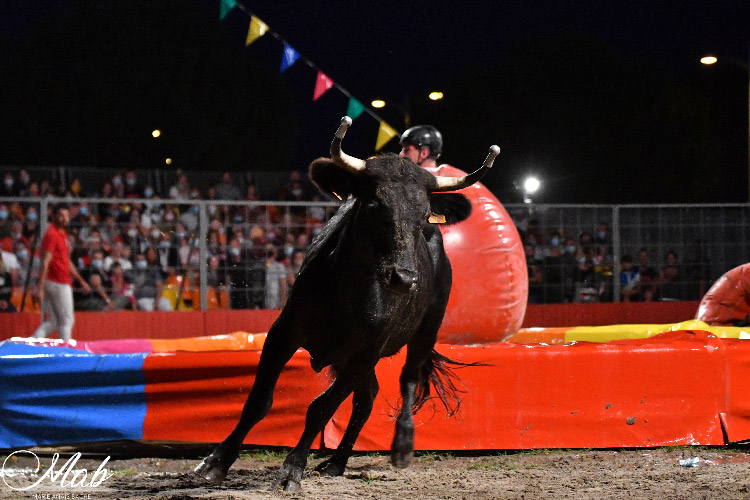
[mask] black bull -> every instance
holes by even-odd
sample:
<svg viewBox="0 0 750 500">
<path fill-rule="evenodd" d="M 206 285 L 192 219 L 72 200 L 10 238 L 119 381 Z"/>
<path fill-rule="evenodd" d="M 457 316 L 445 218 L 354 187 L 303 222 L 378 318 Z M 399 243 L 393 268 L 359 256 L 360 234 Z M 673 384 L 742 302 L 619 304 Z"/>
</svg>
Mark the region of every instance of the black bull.
<svg viewBox="0 0 750 500">
<path fill-rule="evenodd" d="M 428 222 L 431 214 L 441 214 L 449 224 L 468 218 L 472 206 L 462 194 L 438 192 L 460 189 L 477 181 L 491 166 L 500 149 L 494 145 L 484 165 L 471 175 L 459 178 L 436 177 L 408 160 L 389 153 L 362 161 L 341 152 L 341 140 L 352 121 L 345 117 L 331 146 L 331 159 L 319 158 L 310 167 L 310 178 L 324 194 L 346 200 L 312 244 L 290 295 L 278 319 L 270 329 L 259 362 L 256 378 L 236 428 L 195 470 L 214 484 L 220 484 L 238 455 L 245 436 L 271 409 L 274 387 L 282 369 L 300 346 L 309 352 L 315 372 L 331 365 L 336 378 L 307 408 L 304 432 L 296 447 L 287 455 L 274 484 L 287 490 L 298 490 L 311 444 L 347 396 L 353 392 L 353 410 L 342 441 L 331 457 L 316 467 L 324 475 L 342 475 L 358 435 L 371 412 L 379 388 L 374 369 L 379 359 L 394 355 L 406 344 L 406 361 L 400 377 L 401 406 L 392 447 L 392 461 L 396 466 L 407 467 L 413 456 L 413 415 L 430 396 L 430 382 L 449 413 L 457 402 L 456 388 L 447 365 L 454 363 L 433 350 L 439 327 L 442 321 L 451 288 L 452 274 L 438 227 Z"/>
</svg>

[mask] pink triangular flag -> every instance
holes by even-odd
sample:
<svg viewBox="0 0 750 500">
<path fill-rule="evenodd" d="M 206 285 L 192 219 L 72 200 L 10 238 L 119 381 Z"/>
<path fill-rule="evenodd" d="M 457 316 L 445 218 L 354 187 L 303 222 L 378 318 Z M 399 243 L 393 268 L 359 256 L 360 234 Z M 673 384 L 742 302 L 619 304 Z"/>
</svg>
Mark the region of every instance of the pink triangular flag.
<svg viewBox="0 0 750 500">
<path fill-rule="evenodd" d="M 318 71 L 317 77 L 314 90 L 313 101 L 315 101 L 319 98 L 326 92 L 332 88 L 335 82 L 331 79 L 321 71 Z"/>
</svg>

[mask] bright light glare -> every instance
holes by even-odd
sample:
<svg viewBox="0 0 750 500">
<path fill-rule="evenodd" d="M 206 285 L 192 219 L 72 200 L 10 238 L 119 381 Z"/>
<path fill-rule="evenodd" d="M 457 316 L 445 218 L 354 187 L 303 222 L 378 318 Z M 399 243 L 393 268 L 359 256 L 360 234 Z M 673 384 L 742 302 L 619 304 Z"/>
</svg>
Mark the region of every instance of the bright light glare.
<svg viewBox="0 0 750 500">
<path fill-rule="evenodd" d="M 161 134 L 161 131 L 158 129 L 156 129 L 152 131 L 152 135 L 154 138 L 158 138 Z"/>
<path fill-rule="evenodd" d="M 371 103 L 371 105 L 375 108 L 383 108 L 385 105 L 386 104 L 384 100 L 373 100 Z"/>
<path fill-rule="evenodd" d="M 444 96 L 443 92 L 435 91 L 433 92 L 431 92 L 428 97 L 432 100 L 434 101 L 442 99 Z"/>
<path fill-rule="evenodd" d="M 166 158 L 165 162 L 167 165 L 171 165 L 172 161 L 172 159 L 170 158 Z"/>
<path fill-rule="evenodd" d="M 705 56 L 700 59 L 700 62 L 705 65 L 711 65 L 716 63 L 717 62 L 717 58 L 713 56 Z"/>
<path fill-rule="evenodd" d="M 533 194 L 539 189 L 541 184 L 539 180 L 535 177 L 528 177 L 524 182 L 524 191 L 528 194 Z"/>
</svg>

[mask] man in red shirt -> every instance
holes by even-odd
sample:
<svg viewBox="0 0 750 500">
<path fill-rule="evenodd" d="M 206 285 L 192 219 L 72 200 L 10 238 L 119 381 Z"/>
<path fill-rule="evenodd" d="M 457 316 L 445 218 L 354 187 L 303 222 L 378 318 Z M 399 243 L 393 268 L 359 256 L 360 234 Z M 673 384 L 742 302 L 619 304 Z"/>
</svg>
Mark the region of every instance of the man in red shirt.
<svg viewBox="0 0 750 500">
<path fill-rule="evenodd" d="M 71 339 L 74 320 L 74 311 L 71 275 L 80 283 L 85 294 L 90 292 L 90 287 L 80 275 L 69 257 L 67 231 L 70 215 L 67 206 L 63 204 L 57 204 L 53 210 L 53 222 L 44 235 L 41 246 L 43 251 L 42 264 L 37 293 L 41 302 L 43 322 L 35 332 L 33 337 L 42 338 L 58 329 L 60 339 L 67 340 Z"/>
</svg>

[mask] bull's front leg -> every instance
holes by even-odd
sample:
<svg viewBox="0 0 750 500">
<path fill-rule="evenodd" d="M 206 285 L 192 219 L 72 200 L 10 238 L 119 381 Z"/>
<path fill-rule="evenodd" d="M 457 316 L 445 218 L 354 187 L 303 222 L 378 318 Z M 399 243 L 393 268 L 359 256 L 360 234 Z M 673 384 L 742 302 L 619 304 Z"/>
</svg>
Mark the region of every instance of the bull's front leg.
<svg viewBox="0 0 750 500">
<path fill-rule="evenodd" d="M 300 440 L 293 450 L 288 454 L 280 470 L 276 481 L 272 483 L 271 488 L 275 490 L 281 488 L 285 491 L 301 491 L 301 481 L 311 445 L 316 436 L 321 432 L 336 410 L 352 391 L 352 381 L 349 377 L 343 378 L 340 374 L 324 393 L 318 396 L 309 406 L 306 415 L 305 429 Z"/>
<path fill-rule="evenodd" d="M 282 369 L 298 348 L 298 344 L 285 337 L 283 333 L 277 331 L 276 336 L 269 332 L 259 363 L 256 377 L 253 386 L 244 406 L 238 424 L 225 440 L 221 443 L 196 467 L 194 471 L 215 485 L 221 484 L 225 478 L 229 469 L 238 457 L 243 441 L 252 427 L 265 417 L 272 405 L 273 399 L 273 391 Z"/>
<path fill-rule="evenodd" d="M 379 386 L 373 369 L 364 381 L 355 387 L 352 405 L 352 413 L 344 435 L 339 445 L 331 457 L 319 464 L 315 469 L 323 475 L 332 476 L 343 475 L 347 463 L 352 453 L 354 444 L 363 426 L 370 416 L 375 398 L 379 390 Z"/>
</svg>

